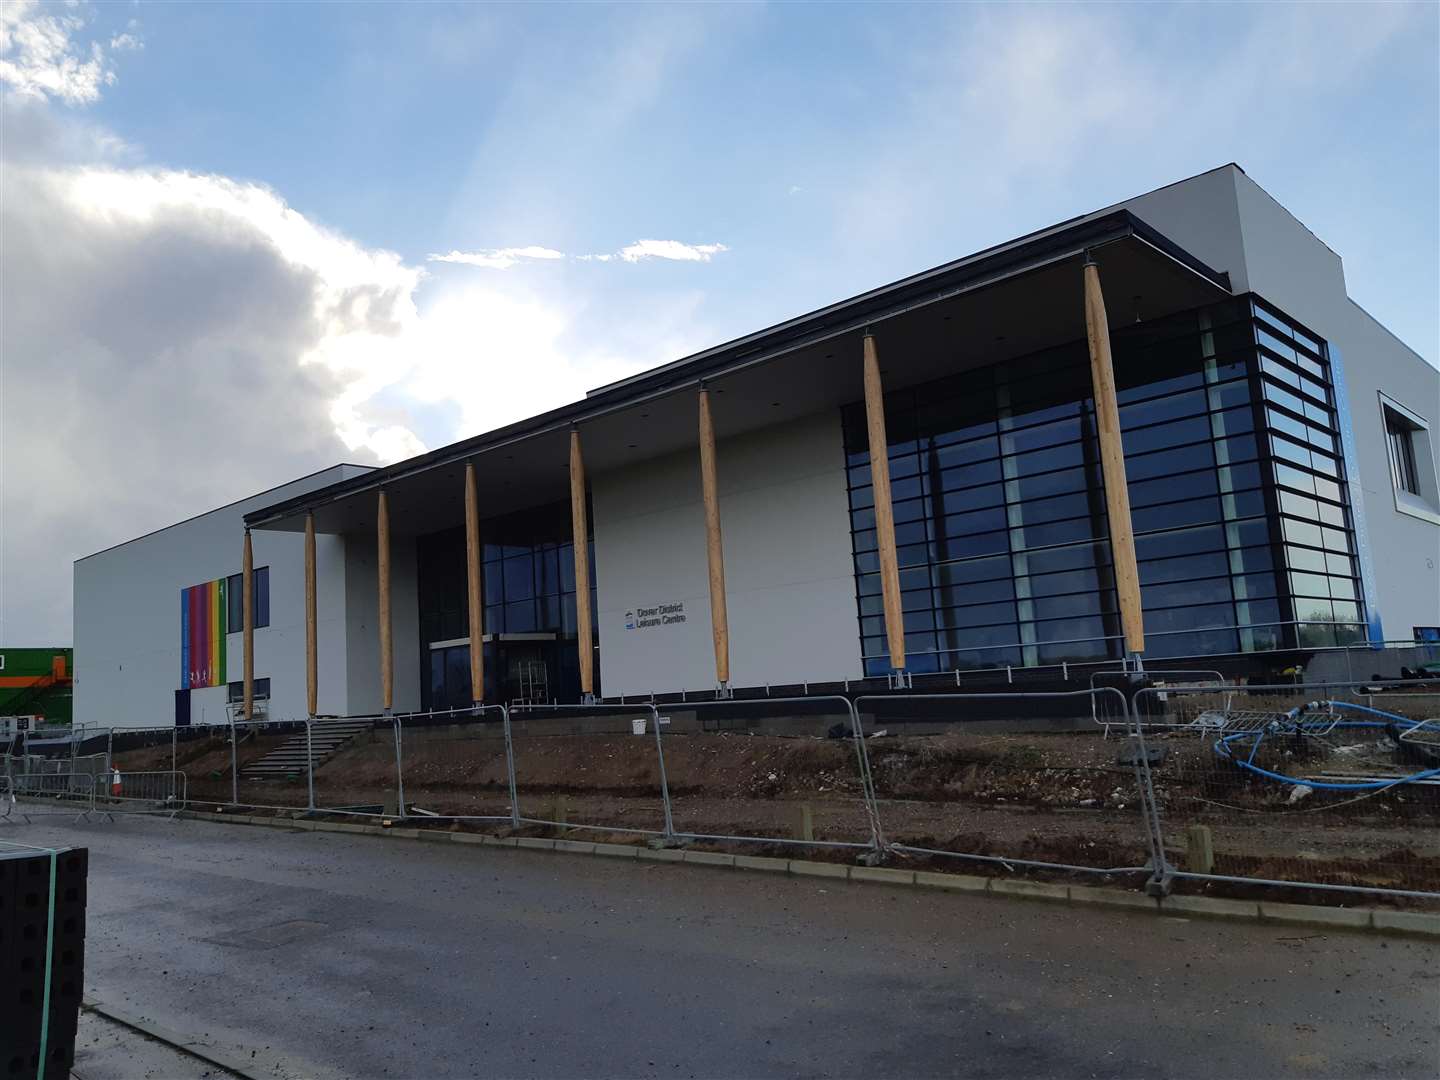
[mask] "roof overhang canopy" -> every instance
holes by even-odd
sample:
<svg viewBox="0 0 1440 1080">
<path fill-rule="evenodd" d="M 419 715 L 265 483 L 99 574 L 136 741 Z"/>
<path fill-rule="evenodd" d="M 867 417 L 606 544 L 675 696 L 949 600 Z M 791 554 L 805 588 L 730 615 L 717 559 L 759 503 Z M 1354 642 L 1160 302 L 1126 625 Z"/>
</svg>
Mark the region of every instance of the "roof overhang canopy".
<svg viewBox="0 0 1440 1080">
<path fill-rule="evenodd" d="M 581 429 L 587 470 L 591 475 L 697 446 L 695 391 L 702 382 L 711 388 L 716 429 L 721 439 L 822 412 L 862 399 L 861 339 L 868 328 L 876 336 L 887 389 L 899 389 L 1085 337 L 1081 266 L 1088 254 L 1098 264 L 1112 327 L 1198 307 L 1231 295 L 1229 277 L 1204 265 L 1127 211 L 1122 210 L 1036 233 L 591 392 L 582 401 L 250 513 L 245 522 L 253 528 L 301 531 L 305 512 L 314 512 L 318 532 L 372 532 L 376 523 L 376 491 L 386 488 L 393 533 L 420 535 L 463 523 L 463 465 L 475 462 L 481 515 L 487 517 L 563 499 L 568 495 L 568 431 L 574 425 Z"/>
</svg>

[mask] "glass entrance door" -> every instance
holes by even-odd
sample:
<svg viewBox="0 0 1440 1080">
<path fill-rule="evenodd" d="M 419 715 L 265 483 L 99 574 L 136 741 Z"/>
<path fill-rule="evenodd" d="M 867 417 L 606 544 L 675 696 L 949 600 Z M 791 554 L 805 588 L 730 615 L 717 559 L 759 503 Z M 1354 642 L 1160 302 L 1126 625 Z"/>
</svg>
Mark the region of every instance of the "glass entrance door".
<svg viewBox="0 0 1440 1080">
<path fill-rule="evenodd" d="M 504 673 L 504 694 L 507 704 L 549 704 L 552 700 L 550 684 L 551 658 L 555 650 L 554 643 L 501 643 L 500 651 Z"/>
<path fill-rule="evenodd" d="M 551 641 L 502 642 L 485 644 L 486 703 L 545 704 L 566 700 L 567 687 L 574 682 L 573 672 L 565 671 L 561 663 L 562 643 Z M 473 704 L 469 665 L 469 649 L 466 643 L 430 647 L 428 672 L 429 706 L 432 710 L 463 709 Z"/>
</svg>

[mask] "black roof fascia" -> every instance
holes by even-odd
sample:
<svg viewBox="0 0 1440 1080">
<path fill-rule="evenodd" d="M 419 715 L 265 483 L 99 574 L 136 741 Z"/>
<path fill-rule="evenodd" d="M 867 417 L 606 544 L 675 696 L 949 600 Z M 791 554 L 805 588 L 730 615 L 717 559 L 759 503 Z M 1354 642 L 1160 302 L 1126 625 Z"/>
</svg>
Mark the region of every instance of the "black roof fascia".
<svg viewBox="0 0 1440 1080">
<path fill-rule="evenodd" d="M 1120 209 L 1104 216 L 1042 231 L 980 252 L 606 386 L 573 403 L 437 449 L 245 515 L 246 526 L 263 525 L 414 474 L 561 427 L 566 427 L 720 375 L 764 362 L 831 337 L 879 323 L 915 308 L 1131 237 L 1138 238 L 1218 288 L 1231 292 L 1229 274 L 1209 267 L 1129 211 Z"/>
</svg>

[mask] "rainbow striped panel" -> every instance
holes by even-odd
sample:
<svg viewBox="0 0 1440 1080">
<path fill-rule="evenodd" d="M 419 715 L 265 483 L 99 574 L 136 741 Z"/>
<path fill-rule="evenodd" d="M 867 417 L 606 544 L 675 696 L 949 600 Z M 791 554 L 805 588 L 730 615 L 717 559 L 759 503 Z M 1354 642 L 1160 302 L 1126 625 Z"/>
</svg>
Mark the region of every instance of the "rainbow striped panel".
<svg viewBox="0 0 1440 1080">
<path fill-rule="evenodd" d="M 227 583 L 225 579 L 219 579 L 214 583 L 216 592 L 216 685 L 224 685 L 227 681 L 226 661 L 227 643 Z"/>
<path fill-rule="evenodd" d="M 181 689 L 190 689 L 192 684 L 192 674 L 190 666 L 190 628 L 189 589 L 181 589 Z"/>
<path fill-rule="evenodd" d="M 226 666 L 227 593 L 224 578 L 181 589 L 181 689 L 191 689 L 225 685 L 226 680 Z"/>
</svg>

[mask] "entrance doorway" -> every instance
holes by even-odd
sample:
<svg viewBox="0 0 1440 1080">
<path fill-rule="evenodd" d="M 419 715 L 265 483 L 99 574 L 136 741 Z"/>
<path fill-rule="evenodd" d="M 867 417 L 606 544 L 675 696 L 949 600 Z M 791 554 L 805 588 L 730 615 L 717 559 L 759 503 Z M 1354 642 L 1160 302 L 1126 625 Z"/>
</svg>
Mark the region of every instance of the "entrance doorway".
<svg viewBox="0 0 1440 1080">
<path fill-rule="evenodd" d="M 485 676 L 485 702 L 495 704 L 549 704 L 578 700 L 579 692 L 574 640 L 541 638 L 537 635 L 502 635 L 495 641 L 488 634 L 484 646 Z M 469 664 L 469 648 L 467 639 L 454 639 L 431 643 L 429 649 L 425 707 L 436 710 L 466 708 L 473 703 Z"/>
<path fill-rule="evenodd" d="M 500 643 L 499 651 L 503 672 L 503 696 L 506 704 L 549 704 L 552 700 L 550 689 L 550 656 L 554 651 L 554 643 Z"/>
</svg>

